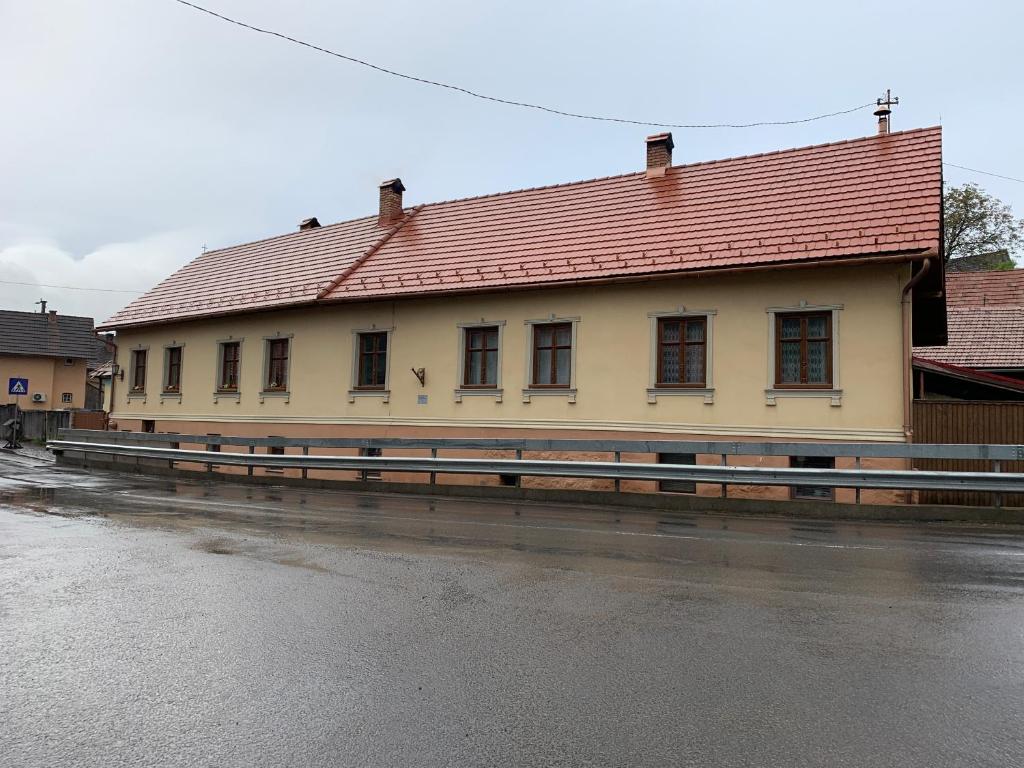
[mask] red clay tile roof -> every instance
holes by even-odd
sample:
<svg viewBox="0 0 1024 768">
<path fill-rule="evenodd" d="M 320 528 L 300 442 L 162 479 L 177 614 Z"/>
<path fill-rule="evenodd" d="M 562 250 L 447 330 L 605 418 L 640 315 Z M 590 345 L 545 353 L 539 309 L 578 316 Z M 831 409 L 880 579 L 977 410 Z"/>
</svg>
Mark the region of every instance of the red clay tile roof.
<svg viewBox="0 0 1024 768">
<path fill-rule="evenodd" d="M 1024 306 L 1024 269 L 980 272 L 947 272 L 946 279 L 947 305 L 951 307 L 996 305 L 1015 306 Z"/>
<path fill-rule="evenodd" d="M 1024 368 L 1024 307 L 1000 306 L 976 307 L 961 307 L 949 308 L 948 315 L 949 342 L 946 346 L 926 347 L 914 347 L 914 355 L 938 362 L 971 368 L 1005 369 L 1012 368 Z"/>
<path fill-rule="evenodd" d="M 766 266 L 880 255 L 912 255 L 939 250 L 941 195 L 941 128 L 926 128 L 829 144 L 670 168 L 664 176 L 650 179 L 641 173 L 424 205 L 407 215 L 390 240 L 373 217 L 206 253 L 112 317 L 101 327 L 112 328 L 314 302 L 543 286 L 578 280 L 620 278 L 761 265 Z"/>
</svg>

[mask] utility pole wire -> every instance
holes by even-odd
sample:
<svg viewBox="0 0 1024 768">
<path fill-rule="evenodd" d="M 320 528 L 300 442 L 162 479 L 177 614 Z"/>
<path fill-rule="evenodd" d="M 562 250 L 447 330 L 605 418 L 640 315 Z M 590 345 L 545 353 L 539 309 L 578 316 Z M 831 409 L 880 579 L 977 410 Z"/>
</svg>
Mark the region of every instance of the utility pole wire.
<svg viewBox="0 0 1024 768">
<path fill-rule="evenodd" d="M 392 76 L 461 93 L 475 98 L 512 106 L 536 110 L 560 116 L 579 119 L 662 128 L 693 129 L 732 128 L 750 128 L 754 127 L 791 125 L 810 122 L 852 113 L 876 105 L 874 101 L 844 110 L 800 119 L 756 122 L 741 124 L 683 124 L 655 122 L 576 113 L 536 104 L 501 98 L 480 93 L 458 86 L 391 70 L 358 58 L 333 51 L 311 43 L 271 30 L 258 27 L 224 15 L 185 0 L 173 0 L 178 3 L 226 22 L 252 31 L 271 36 Z"/>
<path fill-rule="evenodd" d="M 145 290 L 104 288 L 56 285 L 28 282 L 18 282 L 14 281 L 0 280 L 0 284 L 9 285 L 49 288 L 51 289 L 72 290 L 87 291 L 142 294 L 148 292 Z"/>
<path fill-rule="evenodd" d="M 966 167 L 944 161 L 943 165 L 949 166 L 955 168 L 980 174 L 1008 180 L 1020 183 L 1024 183 L 1024 179 L 1017 178 Z"/>
</svg>

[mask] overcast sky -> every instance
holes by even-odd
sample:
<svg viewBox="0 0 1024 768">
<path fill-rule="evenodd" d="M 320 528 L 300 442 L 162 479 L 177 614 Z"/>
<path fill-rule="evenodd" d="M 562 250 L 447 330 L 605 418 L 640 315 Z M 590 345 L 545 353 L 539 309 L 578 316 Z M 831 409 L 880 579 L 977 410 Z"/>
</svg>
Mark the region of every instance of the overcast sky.
<svg viewBox="0 0 1024 768">
<path fill-rule="evenodd" d="M 575 120 L 494 104 L 391 77 L 218 21 L 170 0 L 0 0 L 0 308 L 31 310 L 39 297 L 60 311 L 106 319 L 134 294 L 41 288 L 38 284 L 145 290 L 202 251 L 290 231 L 308 215 L 326 223 L 376 212 L 378 182 L 400 175 L 410 204 L 628 172 L 642 167 L 645 128 Z M 662 122 L 744 122 L 793 119 L 867 104 L 889 87 L 901 98 L 892 122 L 897 129 L 943 124 L 945 161 L 1024 179 L 1024 153 L 1021 149 L 1024 4 L 1010 0 L 810 2 L 635 2 L 491 1 L 196 0 L 211 9 L 394 69 L 500 96 L 574 111 Z M 739 130 L 674 130 L 677 164 L 869 135 L 876 129 L 870 108 L 853 114 L 800 125 Z M 976 182 L 1024 213 L 1024 185 L 946 168 L 947 183 Z"/>
</svg>

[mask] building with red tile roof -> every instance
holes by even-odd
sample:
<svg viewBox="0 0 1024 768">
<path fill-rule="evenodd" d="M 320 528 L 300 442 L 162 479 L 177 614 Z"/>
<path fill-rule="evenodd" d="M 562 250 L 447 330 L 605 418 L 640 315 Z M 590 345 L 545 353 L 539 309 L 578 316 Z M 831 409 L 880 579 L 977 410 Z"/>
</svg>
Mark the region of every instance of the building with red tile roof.
<svg viewBox="0 0 1024 768">
<path fill-rule="evenodd" d="M 941 258 L 942 165 L 940 128 L 926 128 L 751 156 L 674 166 L 670 133 L 647 138 L 645 168 L 637 173 L 441 202 L 407 205 L 399 178 L 380 184 L 378 215 L 322 226 L 311 217 L 289 234 L 204 253 L 102 324 L 118 332 L 118 369 L 112 419 L 122 429 L 274 436 L 509 436 L 904 441 L 910 436 L 911 345 L 943 345 L 946 334 L 944 274 Z"/>
</svg>

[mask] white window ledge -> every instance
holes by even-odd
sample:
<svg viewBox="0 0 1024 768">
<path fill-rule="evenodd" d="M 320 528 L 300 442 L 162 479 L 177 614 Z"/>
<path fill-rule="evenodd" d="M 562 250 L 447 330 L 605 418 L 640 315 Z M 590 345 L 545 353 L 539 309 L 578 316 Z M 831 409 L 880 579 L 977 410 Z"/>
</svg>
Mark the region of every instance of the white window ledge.
<svg viewBox="0 0 1024 768">
<path fill-rule="evenodd" d="M 363 397 L 380 398 L 383 403 L 389 403 L 390 399 L 390 390 L 386 389 L 380 390 L 368 390 L 349 390 L 348 395 L 348 403 L 354 403 L 357 398 Z"/>
<path fill-rule="evenodd" d="M 647 402 L 654 405 L 659 397 L 672 397 L 681 396 L 702 397 L 704 404 L 714 404 L 714 388 L 669 387 L 647 388 Z"/>
<path fill-rule="evenodd" d="M 776 405 L 776 398 L 829 398 L 831 407 L 838 407 L 842 405 L 843 390 L 839 389 L 805 389 L 769 388 L 765 390 L 766 404 L 770 406 Z"/>
<path fill-rule="evenodd" d="M 499 403 L 503 402 L 503 389 L 499 388 L 457 388 L 454 392 L 454 401 L 461 404 L 463 397 L 475 397 L 479 396 L 486 397 L 493 397 L 495 402 Z"/>
<path fill-rule="evenodd" d="M 213 402 L 216 403 L 221 399 L 234 400 L 236 404 L 240 402 L 240 391 L 214 391 L 213 396 Z"/>
<path fill-rule="evenodd" d="M 542 397 L 547 396 L 558 396 L 567 398 L 568 402 L 572 404 L 576 404 L 577 390 L 574 388 L 530 388 L 522 390 L 522 403 L 530 403 L 532 397 L 538 396 Z"/>
<path fill-rule="evenodd" d="M 127 401 L 137 400 L 141 400 L 145 404 L 148 395 L 144 392 L 136 391 L 129 391 L 127 394 Z"/>
<path fill-rule="evenodd" d="M 179 392 L 160 392 L 160 402 L 169 401 L 175 401 L 180 403 L 182 399 L 182 394 Z"/>
<path fill-rule="evenodd" d="M 266 398 L 279 398 L 284 399 L 285 403 L 290 403 L 290 391 L 261 391 L 259 394 L 259 402 L 263 403 Z"/>
</svg>

